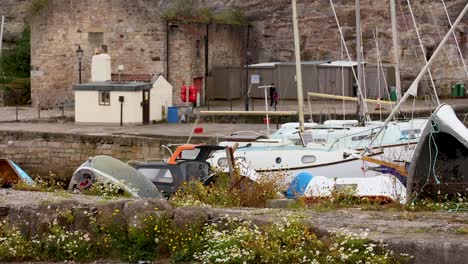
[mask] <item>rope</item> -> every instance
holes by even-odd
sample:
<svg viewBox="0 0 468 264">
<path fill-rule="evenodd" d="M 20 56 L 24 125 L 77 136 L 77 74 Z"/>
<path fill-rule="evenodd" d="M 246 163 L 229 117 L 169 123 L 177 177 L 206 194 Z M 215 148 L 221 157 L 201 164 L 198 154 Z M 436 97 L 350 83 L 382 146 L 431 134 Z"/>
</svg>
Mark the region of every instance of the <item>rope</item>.
<svg viewBox="0 0 468 264">
<path fill-rule="evenodd" d="M 444 39 L 443 38 L 440 32 L 439 27 L 436 21 L 435 16 L 433 12 L 432 6 L 429 6 L 429 8 L 433 22 L 435 26 L 435 28 L 437 32 L 437 34 L 440 40 Z M 454 65 L 450 59 L 450 58 L 447 51 L 447 48 L 446 45 L 442 51 L 443 52 L 445 57 L 446 57 L 449 64 L 452 68 L 455 68 Z M 461 79 L 457 79 L 460 81 L 461 83 Z M 466 67 L 465 65 L 465 69 L 466 71 Z M 456 38 L 455 39 L 457 42 Z"/>
<path fill-rule="evenodd" d="M 434 134 L 440 133 L 440 129 L 437 123 L 433 123 L 432 125 L 431 123 L 431 132 L 429 138 L 429 164 L 430 166 L 428 174 L 427 181 L 429 181 L 429 176 L 432 171 L 436 184 L 440 184 L 440 180 L 438 179 L 435 171 L 435 167 L 438 155 L 438 149 L 437 145 L 435 141 Z M 435 149 L 434 163 L 432 163 L 432 158 L 431 143 L 435 144 L 434 145 Z"/>
<path fill-rule="evenodd" d="M 465 72 L 467 75 L 468 77 L 468 71 L 467 66 L 464 60 L 463 55 L 461 51 L 459 43 L 455 34 L 455 32 L 453 32 L 453 36 L 459 53 L 460 57 L 464 67 Z M 452 27 L 452 23 L 446 7 L 445 1 L 443 0 L 442 1 L 445 11 L 446 15 L 448 19 L 450 27 Z"/>
<path fill-rule="evenodd" d="M 407 0 L 408 7 L 413 21 L 414 26 L 418 39 L 421 49 L 424 55 L 425 52 L 424 47 L 422 43 L 421 37 L 419 31 L 416 20 L 415 19 L 411 5 L 410 0 Z M 435 84 L 430 69 L 428 69 L 428 72 L 430 79 L 434 92 L 438 105 L 440 105 L 440 102 L 437 93 Z M 424 61 L 427 65 L 427 63 L 428 62 L 426 56 L 423 56 Z"/>
<path fill-rule="evenodd" d="M 345 41 L 341 26 L 338 19 L 334 6 L 333 0 L 330 0 L 330 2 L 334 16 L 336 22 L 338 27 L 341 39 L 342 43 L 343 42 L 347 57 L 350 63 L 352 62 L 350 54 L 347 46 Z M 371 121 L 368 109 L 367 104 L 364 100 L 363 104 L 366 117 L 367 121 Z M 360 98 L 363 99 L 363 95 L 361 87 L 359 83 L 359 81 L 357 81 L 357 85 L 359 93 Z M 356 80 L 358 80 L 354 67 L 351 67 L 352 72 L 355 79 Z"/>
<path fill-rule="evenodd" d="M 419 64 L 422 64 L 421 60 L 417 51 L 415 47 L 416 45 L 413 40 L 414 39 L 410 38 L 411 46 L 412 50 L 415 55 L 415 57 Z M 403 23 L 404 21 L 406 31 L 410 31 L 410 28 L 407 21 L 406 16 L 403 16 Z M 398 6 L 401 14 L 403 15 L 404 14 L 402 6 L 400 3 L 400 1 L 397 1 Z M 426 80 L 424 81 L 427 83 L 430 81 Z M 405 58 L 404 56 L 403 58 Z M 406 63 L 406 60 L 405 61 Z"/>
</svg>

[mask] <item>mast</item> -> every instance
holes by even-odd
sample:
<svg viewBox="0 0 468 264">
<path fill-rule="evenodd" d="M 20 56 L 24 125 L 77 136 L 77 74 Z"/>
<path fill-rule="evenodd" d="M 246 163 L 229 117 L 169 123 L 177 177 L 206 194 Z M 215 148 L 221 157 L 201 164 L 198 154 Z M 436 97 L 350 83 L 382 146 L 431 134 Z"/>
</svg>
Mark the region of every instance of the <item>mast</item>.
<svg viewBox="0 0 468 264">
<path fill-rule="evenodd" d="M 294 34 L 294 38 L 296 69 L 296 80 L 297 88 L 298 106 L 299 128 L 300 132 L 304 132 L 304 123 L 303 102 L 303 86 L 302 81 L 301 60 L 300 56 L 299 35 L 297 15 L 297 7 L 296 0 L 292 0 L 293 22 Z"/>
<path fill-rule="evenodd" d="M 371 146 L 386 127 L 390 121 L 399 110 L 402 105 L 410 95 L 415 96 L 417 95 L 418 84 L 429 68 L 438 54 L 441 52 L 442 48 L 450 37 L 464 16 L 468 11 L 468 4 L 466 4 L 464 8 L 443 39 L 429 60 L 425 65 L 404 95 L 392 111 L 385 121 L 381 128 L 373 138 L 369 145 Z"/>
<path fill-rule="evenodd" d="M 4 20 L 4 16 L 3 14 L 1 18 L 0 31 L 0 57 L 1 59 L 2 49 L 3 36 Z"/>
<path fill-rule="evenodd" d="M 391 21 L 392 25 L 393 45 L 394 51 L 395 71 L 396 89 L 397 99 L 398 102 L 401 98 L 402 94 L 401 89 L 400 65 L 400 57 L 399 50 L 398 35 L 397 26 L 396 13 L 396 9 L 395 0 L 390 0 L 391 8 Z"/>
<path fill-rule="evenodd" d="M 360 7 L 360 0 L 356 0 L 355 6 L 356 24 L 356 42 L 357 62 L 358 78 L 357 82 L 359 82 L 359 87 L 364 87 L 363 84 L 363 71 L 361 63 L 362 63 L 361 42 L 361 28 Z M 362 101 L 358 100 L 357 114 L 361 117 L 363 116 Z M 358 98 L 362 99 L 363 95 L 363 94 L 360 93 L 363 92 L 358 90 Z"/>
</svg>

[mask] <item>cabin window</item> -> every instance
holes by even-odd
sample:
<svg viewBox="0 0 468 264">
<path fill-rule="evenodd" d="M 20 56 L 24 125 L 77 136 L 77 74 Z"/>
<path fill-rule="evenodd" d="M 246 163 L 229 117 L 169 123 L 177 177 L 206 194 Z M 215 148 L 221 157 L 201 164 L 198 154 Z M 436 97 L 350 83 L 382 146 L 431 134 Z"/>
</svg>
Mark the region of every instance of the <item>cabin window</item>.
<svg viewBox="0 0 468 264">
<path fill-rule="evenodd" d="M 109 106 L 110 104 L 110 92 L 108 91 L 99 91 L 99 105 L 104 106 Z"/>
<path fill-rule="evenodd" d="M 183 150 L 180 157 L 182 159 L 194 160 L 198 155 L 200 153 L 200 149 L 196 148 L 197 149 L 189 150 Z"/>
<path fill-rule="evenodd" d="M 401 133 L 401 138 L 406 139 L 413 139 L 417 137 L 415 136 L 421 133 L 421 130 L 419 129 L 412 129 L 408 130 L 403 130 Z"/>
<path fill-rule="evenodd" d="M 316 162 L 317 159 L 315 155 L 306 155 L 304 156 L 303 156 L 301 160 L 303 164 L 304 163 L 312 163 Z"/>
<path fill-rule="evenodd" d="M 138 169 L 142 174 L 153 182 L 160 183 L 173 183 L 173 177 L 169 169 L 149 168 L 141 168 L 139 169 Z"/>
<path fill-rule="evenodd" d="M 376 133 L 374 133 L 376 132 L 372 133 L 368 135 L 360 135 L 352 137 L 351 140 L 354 141 L 371 140 L 375 135 L 376 137 Z"/>
</svg>

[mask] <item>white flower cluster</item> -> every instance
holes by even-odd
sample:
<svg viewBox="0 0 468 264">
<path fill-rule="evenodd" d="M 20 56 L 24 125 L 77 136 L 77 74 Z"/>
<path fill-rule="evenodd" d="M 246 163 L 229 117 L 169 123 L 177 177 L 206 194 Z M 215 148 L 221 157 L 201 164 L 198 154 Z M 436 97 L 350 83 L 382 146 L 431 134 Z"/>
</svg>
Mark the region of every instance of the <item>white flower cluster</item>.
<svg viewBox="0 0 468 264">
<path fill-rule="evenodd" d="M 251 261 L 255 256 L 254 252 L 241 246 L 245 243 L 253 239 L 254 233 L 253 233 L 249 222 L 241 222 L 235 218 L 226 218 L 225 223 L 220 226 L 216 224 L 212 224 L 205 227 L 205 233 L 203 241 L 204 245 L 204 250 L 200 253 L 195 253 L 194 258 L 204 263 L 240 263 L 244 261 Z"/>
</svg>

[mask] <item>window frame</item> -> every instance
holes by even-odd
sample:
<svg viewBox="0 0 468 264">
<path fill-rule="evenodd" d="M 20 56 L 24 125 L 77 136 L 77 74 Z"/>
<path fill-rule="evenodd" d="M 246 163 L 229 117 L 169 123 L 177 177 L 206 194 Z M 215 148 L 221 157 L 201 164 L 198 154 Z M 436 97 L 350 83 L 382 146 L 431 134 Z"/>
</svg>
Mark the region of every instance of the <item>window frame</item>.
<svg viewBox="0 0 468 264">
<path fill-rule="evenodd" d="M 98 91 L 98 102 L 99 106 L 110 106 L 111 102 L 110 95 L 110 91 Z M 106 94 L 108 95 L 107 99 L 108 98 L 107 102 L 105 101 L 103 101 L 103 95 Z"/>
</svg>

